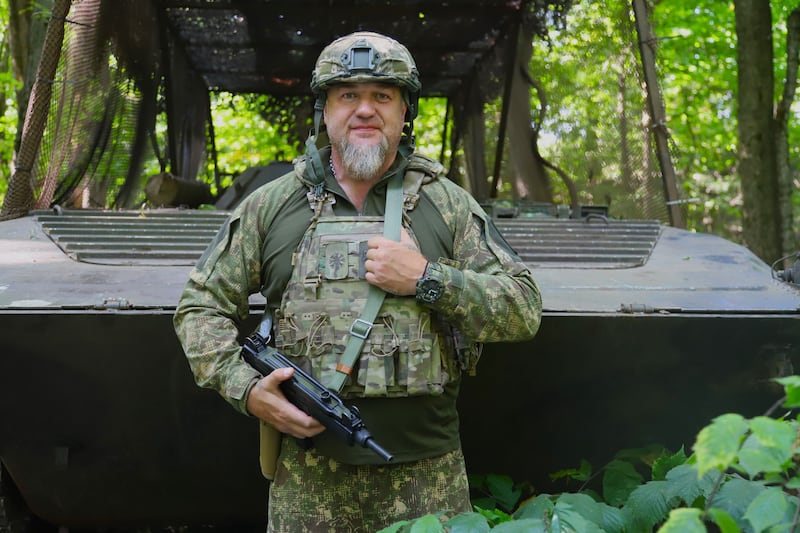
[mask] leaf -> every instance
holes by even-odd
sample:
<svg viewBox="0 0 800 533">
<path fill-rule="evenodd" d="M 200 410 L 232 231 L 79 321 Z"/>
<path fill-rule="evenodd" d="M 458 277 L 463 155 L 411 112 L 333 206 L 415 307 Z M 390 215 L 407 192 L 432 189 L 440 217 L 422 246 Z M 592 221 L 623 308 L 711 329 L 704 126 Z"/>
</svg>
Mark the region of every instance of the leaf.
<svg viewBox="0 0 800 533">
<path fill-rule="evenodd" d="M 514 509 L 521 495 L 521 490 L 515 487 L 511 477 L 504 475 L 488 475 L 486 479 L 487 485 L 491 496 L 495 498 L 500 506 L 505 510 L 509 512 Z"/>
<path fill-rule="evenodd" d="M 705 427 L 698 433 L 694 447 L 695 454 L 697 458 L 698 476 L 702 476 L 710 470 L 715 469 L 722 471 L 726 470 L 736 459 L 742 438 L 748 430 L 748 424 L 742 416 L 737 414 L 724 414 L 714 419 L 711 424 Z"/>
<path fill-rule="evenodd" d="M 797 424 L 790 421 L 783 421 L 763 416 L 759 416 L 750 420 L 750 428 L 752 433 L 759 441 L 762 445 L 787 451 L 787 459 L 791 456 L 792 448 L 797 438 Z"/>
<path fill-rule="evenodd" d="M 797 423 L 792 421 L 783 421 L 761 416 L 753 418 L 750 422 L 751 434 L 745 441 L 739 453 L 739 462 L 751 478 L 763 473 L 767 475 L 783 473 L 790 461 L 794 452 L 794 444 L 797 437 Z"/>
<path fill-rule="evenodd" d="M 700 509 L 692 508 L 680 508 L 671 511 L 667 520 L 657 531 L 660 533 L 706 533 L 707 531 L 700 517 L 702 513 Z"/>
<path fill-rule="evenodd" d="M 513 513 L 513 517 L 517 520 L 529 518 L 536 518 L 545 519 L 545 513 L 552 514 L 556 504 L 546 495 L 539 495 L 522 506 Z"/>
<path fill-rule="evenodd" d="M 670 508 L 670 503 L 667 496 L 669 485 L 669 481 L 650 481 L 635 489 L 630 495 L 623 509 L 628 529 L 634 531 L 650 531 L 655 524 L 666 519 Z"/>
<path fill-rule="evenodd" d="M 444 527 L 441 523 L 436 515 L 429 514 L 414 520 L 414 521 L 409 531 L 411 533 L 444 533 Z"/>
<path fill-rule="evenodd" d="M 486 476 L 481 474 L 468 474 L 468 483 L 471 489 L 480 489 L 485 488 L 486 484 Z"/>
<path fill-rule="evenodd" d="M 722 509 L 716 508 L 712 508 L 708 510 L 708 514 L 719 528 L 722 533 L 741 533 L 741 530 L 738 526 L 735 521 L 727 512 Z"/>
<path fill-rule="evenodd" d="M 478 498 L 471 498 L 471 504 L 475 507 L 490 510 L 496 508 L 496 499 L 489 497 L 482 497 Z"/>
<path fill-rule="evenodd" d="M 769 527 L 780 523 L 790 505 L 785 494 L 781 489 L 772 487 L 767 489 L 762 492 L 750 503 L 744 516 L 752 525 L 756 533 L 763 531 Z"/>
<path fill-rule="evenodd" d="M 584 533 L 599 532 L 622 531 L 623 524 L 620 511 L 603 503 L 599 502 L 584 494 L 577 494 L 565 493 L 558 498 L 555 508 L 555 514 L 563 525 L 567 527 L 569 531 L 578 531 Z M 606 527 L 606 523 L 612 526 L 616 520 L 616 528 Z"/>
<path fill-rule="evenodd" d="M 790 478 L 784 485 L 785 488 L 795 490 L 800 489 L 800 477 L 795 476 L 795 477 Z"/>
<path fill-rule="evenodd" d="M 591 478 L 592 470 L 591 464 L 585 460 L 581 460 L 580 466 L 576 469 L 565 469 L 549 474 L 550 479 L 554 481 L 563 478 L 568 478 L 580 481 L 586 481 Z"/>
<path fill-rule="evenodd" d="M 739 454 L 739 463 L 751 479 L 756 477 L 762 473 L 770 474 L 783 472 L 783 464 L 791 458 L 791 449 L 784 451 L 775 448 L 762 445 L 754 435 L 750 435 L 743 444 Z"/>
<path fill-rule="evenodd" d="M 677 453 L 671 455 L 663 454 L 657 458 L 652 467 L 652 480 L 661 480 L 665 479 L 668 472 L 674 468 L 687 462 L 687 457 L 684 451 L 683 446 Z"/>
<path fill-rule="evenodd" d="M 733 518 L 741 529 L 749 529 L 749 524 L 745 521 L 744 516 L 747 508 L 756 497 L 766 489 L 762 482 L 746 480 L 738 477 L 734 477 L 723 484 L 710 506 L 723 509 Z"/>
<path fill-rule="evenodd" d="M 495 524 L 503 522 L 512 520 L 511 516 L 499 509 L 483 509 L 477 506 L 474 506 L 477 512 L 484 516 L 491 524 Z"/>
<path fill-rule="evenodd" d="M 444 525 L 447 533 L 484 533 L 491 529 L 486 518 L 480 514 L 472 512 L 473 513 L 462 513 L 455 516 L 446 521 Z"/>
<path fill-rule="evenodd" d="M 595 501 L 585 494 L 577 494 L 563 493 L 556 501 L 556 513 L 561 509 L 568 508 L 592 521 L 596 524 L 601 524 L 603 520 L 603 513 L 602 504 Z"/>
<path fill-rule="evenodd" d="M 608 533 L 623 533 L 625 530 L 625 523 L 622 510 L 615 507 L 608 506 L 603 504 L 602 520 L 600 523 L 604 531 Z"/>
<path fill-rule="evenodd" d="M 535 519 L 524 519 L 524 520 L 505 522 L 491 529 L 491 533 L 546 533 L 550 531 L 546 523 L 541 520 Z M 561 531 L 555 529 L 552 531 Z"/>
<path fill-rule="evenodd" d="M 605 472 L 603 478 L 603 492 L 605 500 L 609 505 L 618 506 L 622 505 L 628 498 L 632 491 L 641 485 L 643 478 L 628 461 L 613 460 L 604 468 Z"/>
<path fill-rule="evenodd" d="M 698 479 L 696 465 L 683 464 L 676 467 L 666 474 L 666 479 L 669 483 L 668 487 L 667 499 L 669 500 L 673 497 L 677 497 L 688 506 L 691 506 L 696 499 L 701 496 L 708 497 L 713 490 L 718 473 L 710 472 Z"/>
<path fill-rule="evenodd" d="M 775 381 L 783 386 L 786 393 L 786 399 L 783 405 L 784 407 L 793 408 L 800 407 L 800 376 L 796 375 L 789 376 L 773 379 Z"/>
<path fill-rule="evenodd" d="M 604 533 L 600 525 L 589 520 L 573 509 L 568 504 L 559 509 L 557 507 L 556 514 L 563 530 L 585 533 Z"/>
</svg>

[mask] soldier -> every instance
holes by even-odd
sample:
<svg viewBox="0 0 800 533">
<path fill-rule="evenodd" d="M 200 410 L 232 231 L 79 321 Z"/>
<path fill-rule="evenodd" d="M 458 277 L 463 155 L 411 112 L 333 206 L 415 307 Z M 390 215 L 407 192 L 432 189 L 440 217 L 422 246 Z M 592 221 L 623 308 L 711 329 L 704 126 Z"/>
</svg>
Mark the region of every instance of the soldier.
<svg viewBox="0 0 800 533">
<path fill-rule="evenodd" d="M 406 48 L 395 40 L 377 33 L 359 32 L 337 39 L 323 50 L 313 70 L 311 88 L 316 97 L 314 128 L 304 155 L 294 161 L 294 171 L 256 190 L 238 206 L 190 275 L 173 320 L 198 385 L 216 390 L 237 409 L 284 434 L 270 490 L 268 531 L 376 531 L 392 523 L 438 511 L 463 512 L 471 509 L 455 404 L 462 375 L 474 371 L 483 342 L 528 340 L 538 331 L 541 315 L 541 297 L 532 275 L 499 234 L 491 220 L 470 195 L 444 177 L 442 165 L 414 152 L 413 128 L 421 86 L 415 62 Z M 292 369 L 278 370 L 262 378 L 241 359 L 237 325 L 248 317 L 250 294 L 264 294 L 275 347 L 357 408 L 374 438 L 395 456 L 389 465 L 369 450 L 340 442 L 320 424 L 287 401 L 278 384 L 291 377 Z"/>
</svg>

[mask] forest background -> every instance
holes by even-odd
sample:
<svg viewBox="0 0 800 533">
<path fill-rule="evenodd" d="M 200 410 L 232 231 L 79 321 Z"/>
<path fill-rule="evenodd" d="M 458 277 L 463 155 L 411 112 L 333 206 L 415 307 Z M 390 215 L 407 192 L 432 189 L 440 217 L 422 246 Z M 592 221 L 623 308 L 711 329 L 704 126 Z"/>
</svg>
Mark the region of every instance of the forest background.
<svg viewBox="0 0 800 533">
<path fill-rule="evenodd" d="M 655 0 L 650 3 L 650 19 L 657 41 L 655 48 L 658 76 L 666 114 L 665 125 L 667 130 L 687 228 L 712 233 L 747 245 L 768 263 L 798 250 L 800 129 L 794 95 L 797 72 L 797 50 L 792 42 L 800 12 L 790 0 L 738 0 L 734 3 L 716 0 Z M 615 166 L 606 150 L 619 136 L 618 109 L 627 104 L 619 98 L 622 78 L 630 73 L 630 59 L 639 60 L 638 43 L 630 28 L 620 21 L 630 20 L 630 5 L 623 0 L 575 0 L 563 24 L 552 27 L 548 41 L 535 40 L 529 69 L 537 90 L 531 91 L 532 120 L 538 129 L 538 149 L 542 156 L 572 177 L 584 203 L 610 203 L 597 170 Z M 218 165 L 226 184 L 246 168 L 292 157 L 301 149 L 296 140 L 263 109 L 264 101 L 247 95 L 213 94 L 212 101 Z M 14 149 L 27 101 L 22 82 L 34 67 L 10 46 L 10 14 L 21 7 L 42 26 L 49 15 L 49 0 L 0 0 L 0 204 L 13 171 Z M 751 117 L 760 112 L 742 98 L 765 92 L 770 104 L 771 147 L 779 164 L 756 167 L 741 155 L 753 146 L 743 146 L 742 132 L 758 130 Z M 449 149 L 442 149 L 442 121 L 447 103 L 442 99 L 425 99 L 416 126 L 419 150 L 433 157 L 450 159 Z M 500 102 L 487 104 L 487 146 L 495 145 Z M 748 193 L 751 205 L 763 201 L 763 192 L 782 187 L 782 202 L 767 203 L 746 209 Z M 554 178 L 554 201 L 569 204 L 567 187 Z M 746 51 L 758 51 L 763 42 L 771 47 L 767 65 L 763 55 L 747 58 Z M 502 177 L 500 197 L 513 195 L 511 178 Z M 146 164 L 145 173 L 158 173 L 160 163 L 155 159 Z M 655 127 L 646 123 L 645 110 L 641 110 L 643 127 Z M 765 167 L 774 169 L 774 175 L 763 176 Z"/>
</svg>

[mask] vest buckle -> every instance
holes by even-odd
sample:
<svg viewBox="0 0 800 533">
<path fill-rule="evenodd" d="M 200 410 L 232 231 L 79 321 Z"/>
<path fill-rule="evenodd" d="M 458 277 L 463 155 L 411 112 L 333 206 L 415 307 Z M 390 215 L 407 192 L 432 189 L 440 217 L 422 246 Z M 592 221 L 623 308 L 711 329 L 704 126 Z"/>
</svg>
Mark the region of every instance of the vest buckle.
<svg viewBox="0 0 800 533">
<path fill-rule="evenodd" d="M 373 326 L 373 323 L 366 321 L 361 318 L 357 318 L 350 327 L 349 331 L 350 335 L 354 336 L 358 338 L 365 339 L 369 336 Z"/>
</svg>

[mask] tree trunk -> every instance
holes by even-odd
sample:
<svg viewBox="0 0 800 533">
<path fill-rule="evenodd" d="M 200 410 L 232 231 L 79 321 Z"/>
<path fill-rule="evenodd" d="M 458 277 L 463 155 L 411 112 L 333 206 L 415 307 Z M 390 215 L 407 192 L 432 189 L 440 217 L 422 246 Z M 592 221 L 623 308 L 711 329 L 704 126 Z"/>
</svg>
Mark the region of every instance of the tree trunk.
<svg viewBox="0 0 800 533">
<path fill-rule="evenodd" d="M 33 10 L 43 10 L 52 11 L 54 4 L 54 0 L 8 0 L 9 8 L 9 40 L 12 63 L 12 71 L 15 78 L 21 85 L 16 94 L 18 117 L 17 137 L 15 141 L 15 151 L 18 150 L 31 90 L 35 80 L 36 71 L 40 60 L 48 21 L 32 16 Z"/>
<path fill-rule="evenodd" d="M 203 204 L 211 204 L 213 200 L 209 185 L 200 181 L 178 177 L 166 172 L 148 177 L 145 188 L 146 197 L 151 204 L 157 207 L 173 207 L 186 206 L 192 208 L 197 208 Z"/>
<path fill-rule="evenodd" d="M 471 80 L 464 94 L 454 102 L 454 121 L 455 129 L 460 132 L 463 143 L 464 156 L 469 184 L 469 189 L 474 197 L 481 202 L 490 199 L 491 193 L 489 185 L 485 154 L 485 126 L 484 103 L 476 80 Z"/>
<path fill-rule="evenodd" d="M 775 140 L 777 155 L 780 215 L 782 233 L 781 244 L 782 248 L 781 255 L 786 256 L 798 250 L 792 203 L 793 178 L 788 156 L 789 148 L 788 133 L 790 112 L 795 96 L 798 78 L 798 61 L 800 53 L 800 8 L 796 8 L 790 13 L 787 24 L 786 59 L 786 75 L 782 97 L 776 108 L 775 119 L 776 124 L 775 133 Z M 790 267 L 789 263 L 783 266 Z"/>
<path fill-rule="evenodd" d="M 541 202 L 552 203 L 553 199 L 551 182 L 539 154 L 537 133 L 531 126 L 531 98 L 529 77 L 524 74 L 528 72 L 532 51 L 532 40 L 522 32 L 518 44 L 516 68 L 513 69 L 513 77 L 510 100 L 508 127 L 508 141 L 510 161 L 514 172 L 514 180 L 512 184 L 512 192 L 515 197 Z"/>
<path fill-rule="evenodd" d="M 739 175 L 741 180 L 743 197 L 743 235 L 745 244 L 757 255 L 770 264 L 781 256 L 781 229 L 778 196 L 777 153 L 774 134 L 776 124 L 773 117 L 774 85 L 771 10 L 768 0 L 734 0 L 737 40 L 738 86 L 738 145 Z"/>
</svg>

